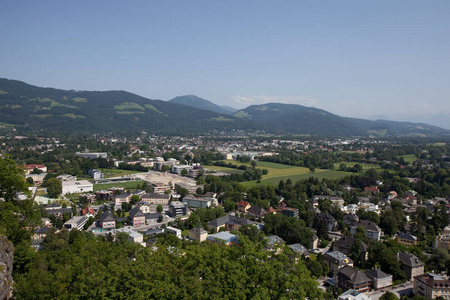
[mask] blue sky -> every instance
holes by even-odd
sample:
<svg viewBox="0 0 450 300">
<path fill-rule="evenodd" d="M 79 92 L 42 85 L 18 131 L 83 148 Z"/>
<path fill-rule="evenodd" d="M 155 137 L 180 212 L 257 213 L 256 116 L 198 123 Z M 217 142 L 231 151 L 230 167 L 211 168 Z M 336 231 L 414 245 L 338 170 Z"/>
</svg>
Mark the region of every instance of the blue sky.
<svg viewBox="0 0 450 300">
<path fill-rule="evenodd" d="M 0 77 L 15 79 L 39 86 L 81 90 L 125 90 L 153 99 L 168 100 L 178 95 L 193 94 L 218 104 L 242 108 L 249 105 L 270 102 L 294 103 L 321 108 L 340 115 L 365 118 L 380 117 L 396 120 L 421 121 L 450 128 L 450 1 L 360 1 L 84 1 L 18 1 L 2 1 L 0 8 Z"/>
</svg>

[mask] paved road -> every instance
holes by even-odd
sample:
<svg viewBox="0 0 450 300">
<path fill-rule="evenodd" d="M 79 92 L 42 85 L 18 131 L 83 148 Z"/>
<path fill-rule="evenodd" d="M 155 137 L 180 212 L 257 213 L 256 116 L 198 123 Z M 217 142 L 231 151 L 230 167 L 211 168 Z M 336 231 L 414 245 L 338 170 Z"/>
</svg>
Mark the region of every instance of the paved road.
<svg viewBox="0 0 450 300">
<path fill-rule="evenodd" d="M 384 293 L 389 291 L 392 292 L 399 298 L 404 295 L 407 295 L 413 292 L 413 284 L 412 282 L 408 282 L 404 284 L 403 284 L 393 287 L 385 288 L 381 290 L 373 291 L 365 293 L 363 293 L 369 296 L 370 296 L 372 300 L 378 300 Z"/>
</svg>

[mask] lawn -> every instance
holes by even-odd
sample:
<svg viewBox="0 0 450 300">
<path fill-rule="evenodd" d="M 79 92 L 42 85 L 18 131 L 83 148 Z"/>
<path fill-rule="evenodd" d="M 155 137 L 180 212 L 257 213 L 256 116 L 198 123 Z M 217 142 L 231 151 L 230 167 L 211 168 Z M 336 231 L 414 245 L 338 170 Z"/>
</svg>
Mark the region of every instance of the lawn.
<svg viewBox="0 0 450 300">
<path fill-rule="evenodd" d="M 417 157 L 413 154 L 406 154 L 408 155 L 404 155 L 398 156 L 398 158 L 403 157 L 404 161 L 411 164 L 412 163 L 417 160 Z"/>
<path fill-rule="evenodd" d="M 96 184 L 95 183 L 93 187 L 94 191 L 105 190 L 106 190 L 112 187 L 122 187 L 126 189 L 136 189 L 138 184 L 141 185 L 142 185 L 144 181 L 140 180 L 135 180 L 137 181 L 120 182 L 114 183 Z"/>
<path fill-rule="evenodd" d="M 104 178 L 118 177 L 127 175 L 132 174 L 141 173 L 143 172 L 131 170 L 113 169 L 100 168 L 99 170 L 104 174 Z"/>
<path fill-rule="evenodd" d="M 205 169 L 209 169 L 215 171 L 227 173 L 234 174 L 243 174 L 244 172 L 244 170 L 242 170 L 231 168 L 218 166 L 210 165 L 205 165 L 203 166 Z"/>
<path fill-rule="evenodd" d="M 257 168 L 266 169 L 268 170 L 268 174 L 262 177 L 261 183 L 266 184 L 278 184 L 280 180 L 284 180 L 291 179 L 291 181 L 295 183 L 295 182 L 303 179 L 307 179 L 310 177 L 314 177 L 320 180 L 324 178 L 329 179 L 335 179 L 343 177 L 354 173 L 323 169 L 316 169 L 314 173 L 310 172 L 309 168 L 286 165 L 277 163 L 267 162 L 257 162 Z M 250 181 L 241 183 L 246 186 L 252 186 L 257 184 L 256 181 Z M 250 166 L 250 163 L 242 163 L 230 160 L 225 161 L 230 162 L 234 164 L 239 165 L 243 164 L 249 166 Z M 224 169 L 231 170 L 236 170 L 234 169 L 211 166 L 211 169 L 220 168 L 224 172 L 228 172 Z"/>
</svg>

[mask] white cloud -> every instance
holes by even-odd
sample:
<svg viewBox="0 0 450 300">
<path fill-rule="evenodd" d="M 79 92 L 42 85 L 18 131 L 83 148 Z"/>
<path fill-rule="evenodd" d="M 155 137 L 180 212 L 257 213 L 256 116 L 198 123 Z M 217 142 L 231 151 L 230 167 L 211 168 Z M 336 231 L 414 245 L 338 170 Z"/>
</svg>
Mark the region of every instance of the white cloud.
<svg viewBox="0 0 450 300">
<path fill-rule="evenodd" d="M 236 105 L 242 108 L 246 107 L 250 105 L 256 105 L 268 103 L 276 103 L 293 104 L 297 104 L 307 106 L 316 106 L 319 104 L 319 100 L 316 99 L 311 96 L 270 96 L 266 95 L 252 96 L 234 95 L 232 99 Z"/>
</svg>

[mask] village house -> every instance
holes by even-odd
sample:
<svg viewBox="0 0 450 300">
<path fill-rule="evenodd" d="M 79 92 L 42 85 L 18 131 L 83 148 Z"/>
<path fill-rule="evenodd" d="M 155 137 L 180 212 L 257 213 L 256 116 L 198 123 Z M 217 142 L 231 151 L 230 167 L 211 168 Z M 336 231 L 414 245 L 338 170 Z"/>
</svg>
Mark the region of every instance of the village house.
<svg viewBox="0 0 450 300">
<path fill-rule="evenodd" d="M 263 218 L 267 213 L 267 211 L 263 208 L 259 206 L 252 206 L 248 211 L 248 215 L 251 217 L 259 218 Z"/>
<path fill-rule="evenodd" d="M 373 239 L 379 241 L 381 237 L 383 234 L 382 230 L 379 228 L 377 224 L 372 221 L 364 220 L 359 220 L 353 224 L 350 230 L 351 234 L 355 236 L 357 229 L 359 226 L 363 226 L 366 232 L 366 237 L 369 239 Z"/>
<path fill-rule="evenodd" d="M 401 244 L 408 246 L 411 246 L 416 245 L 417 241 L 417 237 L 416 237 L 412 235 L 408 232 L 400 234 L 397 237 L 397 241 Z"/>
<path fill-rule="evenodd" d="M 100 218 L 99 224 L 99 228 L 100 227 L 105 230 L 115 229 L 116 225 L 116 220 L 114 216 L 111 212 L 107 211 L 103 213 L 102 214 Z"/>
<path fill-rule="evenodd" d="M 407 278 L 409 280 L 416 276 L 421 275 L 424 273 L 424 263 L 419 260 L 415 255 L 406 252 L 400 251 L 402 252 L 397 253 L 397 258 L 400 262 L 401 263 L 401 267 Z"/>
<path fill-rule="evenodd" d="M 141 200 L 147 204 L 165 205 L 169 205 L 168 204 L 170 200 L 170 195 L 158 193 L 150 192 L 152 193 L 146 193 L 141 196 Z"/>
<path fill-rule="evenodd" d="M 123 203 L 130 203 L 132 195 L 129 193 L 123 193 L 119 195 L 114 195 L 114 204 L 117 205 L 121 205 Z"/>
<path fill-rule="evenodd" d="M 251 207 L 251 205 L 247 202 L 242 200 L 238 202 L 237 207 L 238 211 L 245 213 L 247 213 L 247 212 Z"/>
<path fill-rule="evenodd" d="M 353 289 L 359 292 L 364 292 L 370 290 L 372 281 L 367 275 L 355 268 L 349 265 L 346 265 L 340 269 L 336 275 L 337 282 L 339 287 L 343 290 Z"/>
<path fill-rule="evenodd" d="M 200 219 L 196 227 L 189 231 L 189 238 L 196 241 L 202 242 L 206 240 L 208 235 L 207 231 L 203 229 L 203 228 L 201 225 Z"/>
<path fill-rule="evenodd" d="M 392 284 L 393 276 L 382 271 L 378 269 L 372 269 L 364 272 L 372 281 L 372 288 L 376 290 L 391 286 L 392 286 Z"/>
<path fill-rule="evenodd" d="M 324 258 L 328 261 L 330 268 L 331 273 L 334 275 L 338 273 L 339 269 L 344 267 L 345 266 L 353 266 L 353 260 L 341 252 L 337 251 L 332 251 L 334 252 L 327 252 L 324 256 Z"/>
<path fill-rule="evenodd" d="M 238 230 L 241 226 L 246 225 L 251 225 L 256 224 L 256 223 L 247 219 L 238 217 L 239 216 L 229 215 L 229 214 L 222 217 L 220 217 L 211 221 L 207 223 L 208 229 L 211 230 L 219 231 L 220 228 L 224 228 L 228 231 L 233 230 Z"/>
<path fill-rule="evenodd" d="M 137 207 L 135 207 L 129 211 L 129 216 L 131 224 L 134 227 L 142 226 L 145 225 L 146 221 L 146 218 L 144 213 L 136 206 Z"/>
<path fill-rule="evenodd" d="M 430 273 L 419 275 L 414 277 L 414 284 L 413 288 L 414 292 L 414 295 L 424 297 L 427 299 L 436 299 L 437 297 L 441 297 L 444 299 L 450 299 L 450 280 L 437 275 Z"/>
<path fill-rule="evenodd" d="M 346 255 L 350 255 L 352 250 L 353 244 L 355 243 L 355 239 L 353 237 L 347 236 L 343 236 L 338 240 L 334 242 L 332 247 L 333 251 L 337 251 L 341 252 Z M 367 260 L 368 258 L 368 245 L 362 241 L 361 242 L 361 255 L 363 260 Z"/>
</svg>

